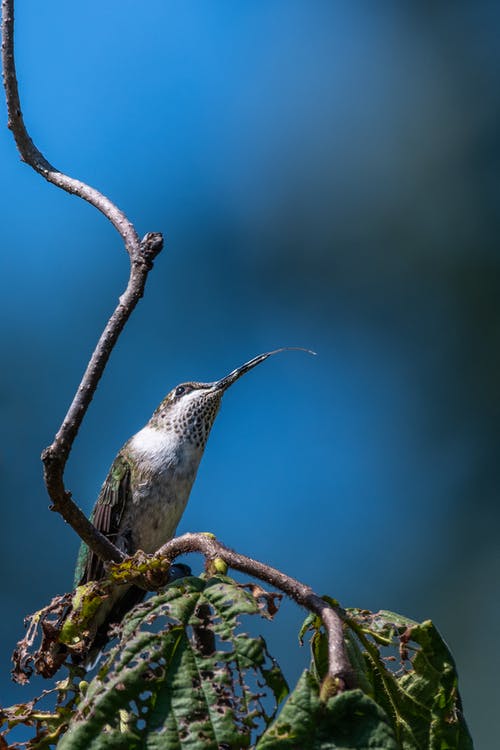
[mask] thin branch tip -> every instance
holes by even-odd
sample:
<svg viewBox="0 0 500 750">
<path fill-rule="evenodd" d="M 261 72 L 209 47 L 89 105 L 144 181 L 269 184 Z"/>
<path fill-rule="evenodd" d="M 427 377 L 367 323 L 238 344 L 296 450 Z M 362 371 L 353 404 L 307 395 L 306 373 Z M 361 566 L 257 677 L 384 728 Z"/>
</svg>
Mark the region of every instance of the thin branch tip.
<svg viewBox="0 0 500 750">
<path fill-rule="evenodd" d="M 149 271 L 153 266 L 153 262 L 158 255 L 162 250 L 164 246 L 164 241 L 162 233 L 158 232 L 148 232 L 143 238 L 140 243 L 140 251 L 141 255 L 145 261 Z"/>
</svg>

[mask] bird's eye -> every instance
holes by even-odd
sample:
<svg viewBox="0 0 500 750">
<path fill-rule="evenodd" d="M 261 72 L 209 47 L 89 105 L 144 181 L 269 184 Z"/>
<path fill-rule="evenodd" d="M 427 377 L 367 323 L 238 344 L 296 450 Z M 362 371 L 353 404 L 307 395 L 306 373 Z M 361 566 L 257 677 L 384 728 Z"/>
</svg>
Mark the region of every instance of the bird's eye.
<svg viewBox="0 0 500 750">
<path fill-rule="evenodd" d="M 175 396 L 178 397 L 182 395 L 186 390 L 185 386 L 181 386 L 183 385 L 179 386 L 175 389 Z"/>
</svg>

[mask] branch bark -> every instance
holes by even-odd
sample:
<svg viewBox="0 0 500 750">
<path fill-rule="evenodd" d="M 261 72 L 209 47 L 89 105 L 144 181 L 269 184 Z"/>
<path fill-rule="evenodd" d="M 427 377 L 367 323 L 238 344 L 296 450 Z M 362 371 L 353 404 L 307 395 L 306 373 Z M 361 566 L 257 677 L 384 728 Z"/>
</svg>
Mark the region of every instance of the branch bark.
<svg viewBox="0 0 500 750">
<path fill-rule="evenodd" d="M 229 549 L 211 536 L 203 533 L 188 533 L 167 542 L 153 556 L 164 558 L 171 562 L 179 555 L 194 552 L 200 552 L 208 562 L 220 558 L 231 568 L 250 575 L 261 580 L 282 591 L 298 604 L 315 613 L 321 618 L 328 638 L 328 677 L 333 680 L 333 687 L 336 692 L 355 687 L 355 675 L 347 655 L 343 633 L 343 621 L 340 608 L 336 609 L 314 592 L 310 587 L 272 567 Z"/>
<path fill-rule="evenodd" d="M 129 317 L 143 294 L 148 274 L 152 268 L 154 260 L 163 247 L 163 239 L 161 233 L 148 233 L 141 241 L 132 223 L 121 210 L 104 195 L 94 188 L 58 170 L 49 162 L 32 141 L 25 126 L 21 109 L 14 57 L 14 0 L 2 0 L 2 49 L 3 81 L 6 95 L 8 115 L 8 126 L 12 131 L 21 159 L 47 180 L 58 187 L 85 200 L 103 213 L 116 229 L 122 238 L 130 260 L 130 273 L 127 285 L 97 344 L 69 409 L 51 445 L 43 451 L 44 478 L 48 493 L 53 503 L 52 509 L 59 512 L 91 549 L 103 560 L 121 561 L 124 556 L 111 542 L 96 529 L 74 502 L 64 484 L 64 470 L 74 441 L 114 346 Z"/>
</svg>

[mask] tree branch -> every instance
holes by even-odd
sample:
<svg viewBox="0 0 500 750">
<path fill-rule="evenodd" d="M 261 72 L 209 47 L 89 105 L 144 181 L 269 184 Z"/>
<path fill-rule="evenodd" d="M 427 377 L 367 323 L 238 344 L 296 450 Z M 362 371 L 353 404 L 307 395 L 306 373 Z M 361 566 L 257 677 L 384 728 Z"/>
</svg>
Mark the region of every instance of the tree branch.
<svg viewBox="0 0 500 750">
<path fill-rule="evenodd" d="M 328 639 L 328 675 L 334 682 L 334 689 L 341 691 L 355 686 L 355 675 L 347 655 L 343 634 L 343 620 L 340 612 L 319 596 L 308 586 L 272 567 L 233 551 L 222 544 L 209 535 L 201 533 L 189 533 L 166 542 L 153 556 L 165 558 L 171 563 L 178 555 L 194 552 L 200 552 L 208 562 L 220 557 L 230 567 L 264 581 L 288 595 L 298 604 L 317 614 L 322 620 Z"/>
<path fill-rule="evenodd" d="M 141 241 L 133 225 L 122 211 L 105 196 L 94 188 L 57 170 L 44 156 L 31 140 L 24 123 L 21 109 L 14 57 L 14 0 L 2 0 L 2 47 L 3 81 L 6 94 L 8 117 L 8 126 L 12 132 L 22 160 L 54 185 L 87 201 L 106 216 L 122 237 L 130 260 L 130 274 L 126 289 L 122 295 L 98 342 L 73 400 L 52 444 L 43 451 L 44 479 L 54 510 L 58 511 L 77 533 L 101 559 L 119 561 L 125 557 L 107 538 L 100 534 L 73 501 L 64 484 L 64 470 L 74 441 L 114 346 L 129 317 L 143 294 L 148 274 L 152 268 L 154 259 L 164 246 L 161 233 L 148 233 Z"/>
</svg>

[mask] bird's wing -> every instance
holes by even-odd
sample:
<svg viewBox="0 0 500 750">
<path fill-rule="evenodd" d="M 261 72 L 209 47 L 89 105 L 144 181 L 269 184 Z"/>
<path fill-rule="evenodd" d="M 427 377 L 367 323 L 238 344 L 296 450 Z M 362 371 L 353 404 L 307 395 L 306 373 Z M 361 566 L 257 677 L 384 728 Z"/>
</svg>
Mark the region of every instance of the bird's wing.
<svg viewBox="0 0 500 750">
<path fill-rule="evenodd" d="M 119 453 L 112 465 L 107 477 L 104 483 L 91 516 L 95 528 L 115 543 L 122 513 L 130 493 L 131 468 L 127 459 L 123 454 Z M 75 587 L 90 581 L 102 579 L 104 573 L 104 565 L 97 555 L 90 550 L 83 542 L 79 552 L 75 574 Z"/>
</svg>

